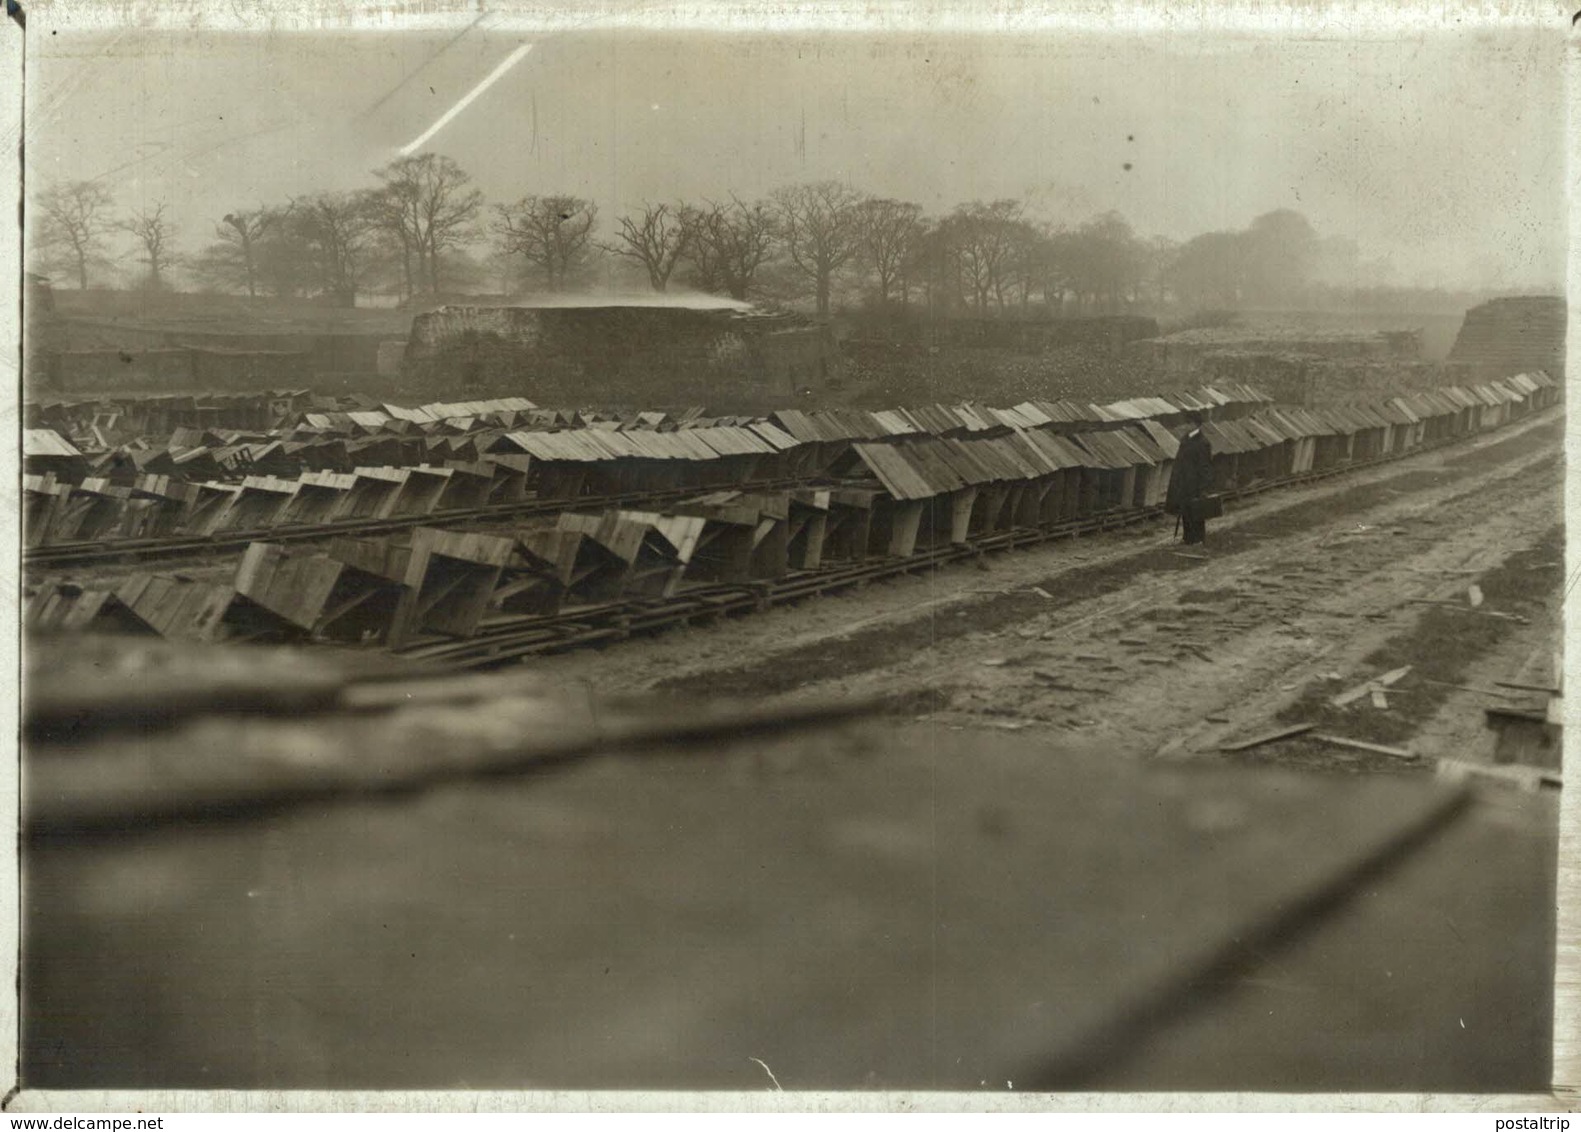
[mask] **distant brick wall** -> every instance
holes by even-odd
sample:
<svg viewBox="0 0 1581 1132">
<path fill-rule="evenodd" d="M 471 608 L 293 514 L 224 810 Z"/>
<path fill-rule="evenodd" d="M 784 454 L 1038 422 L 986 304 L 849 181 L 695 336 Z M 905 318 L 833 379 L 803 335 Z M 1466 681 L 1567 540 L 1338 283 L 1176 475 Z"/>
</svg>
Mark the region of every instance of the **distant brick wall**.
<svg viewBox="0 0 1581 1132">
<path fill-rule="evenodd" d="M 545 404 L 728 405 L 734 400 L 791 396 L 804 389 L 820 389 L 830 380 L 836 360 L 832 339 L 824 329 L 798 319 L 743 315 L 730 311 L 634 306 L 549 308 L 501 307 L 450 307 L 415 317 L 402 366 L 402 388 L 448 395 L 520 394 Z"/>
</svg>

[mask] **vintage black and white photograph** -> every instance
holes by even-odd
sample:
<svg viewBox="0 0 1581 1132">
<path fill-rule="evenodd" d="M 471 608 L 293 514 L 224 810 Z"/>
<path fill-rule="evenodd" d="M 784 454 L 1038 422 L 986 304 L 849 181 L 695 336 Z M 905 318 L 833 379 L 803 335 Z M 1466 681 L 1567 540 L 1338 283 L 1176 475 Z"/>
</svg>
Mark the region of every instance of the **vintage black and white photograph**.
<svg viewBox="0 0 1581 1132">
<path fill-rule="evenodd" d="M 1553 1080 L 1564 667 L 1568 9 L 1339 13 L 1322 5 L 1190 8 L 671 4 L 236 5 L 23 3 L 5 30 L 25 37 L 21 442 L 20 1084 L 23 1090 L 449 1090 L 896 1094 L 1548 1094 Z"/>
</svg>

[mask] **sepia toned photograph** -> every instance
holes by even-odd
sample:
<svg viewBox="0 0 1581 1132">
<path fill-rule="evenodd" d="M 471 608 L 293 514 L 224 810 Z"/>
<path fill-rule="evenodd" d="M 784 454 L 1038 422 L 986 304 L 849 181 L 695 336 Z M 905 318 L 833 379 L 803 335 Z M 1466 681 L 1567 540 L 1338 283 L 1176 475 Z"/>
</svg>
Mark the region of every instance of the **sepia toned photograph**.
<svg viewBox="0 0 1581 1132">
<path fill-rule="evenodd" d="M 20 472 L 19 1086 L 24 1090 L 580 1091 L 877 1094 L 1176 1094 L 1549 1094 L 1555 1074 L 1565 563 L 1568 11 L 1534 7 L 1493 19 L 1326 19 L 1317 6 L 1222 15 L 929 6 L 477 5 L 428 11 L 306 3 L 283 12 L 59 0 L 20 6 L 5 31 L 23 37 Z"/>
</svg>

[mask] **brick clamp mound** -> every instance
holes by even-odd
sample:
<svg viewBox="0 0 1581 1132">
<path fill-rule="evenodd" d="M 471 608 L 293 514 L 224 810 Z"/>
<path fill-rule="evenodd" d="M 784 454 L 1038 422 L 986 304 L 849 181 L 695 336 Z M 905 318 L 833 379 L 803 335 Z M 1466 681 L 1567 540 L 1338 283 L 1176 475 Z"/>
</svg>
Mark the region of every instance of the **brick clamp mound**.
<svg viewBox="0 0 1581 1132">
<path fill-rule="evenodd" d="M 1523 368 L 1541 369 L 1557 377 L 1563 375 L 1566 350 L 1567 315 L 1564 298 L 1554 296 L 1528 296 L 1497 299 L 1478 306 L 1467 312 L 1460 332 L 1449 356 L 1449 361 L 1475 368 L 1479 375 L 1517 372 Z"/>
</svg>

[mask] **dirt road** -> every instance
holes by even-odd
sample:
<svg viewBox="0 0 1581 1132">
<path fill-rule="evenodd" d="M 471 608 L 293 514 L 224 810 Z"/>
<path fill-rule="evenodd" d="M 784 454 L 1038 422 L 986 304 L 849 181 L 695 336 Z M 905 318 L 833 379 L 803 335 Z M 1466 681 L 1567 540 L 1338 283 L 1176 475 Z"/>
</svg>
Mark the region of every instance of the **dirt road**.
<svg viewBox="0 0 1581 1132">
<path fill-rule="evenodd" d="M 1348 770 L 1410 771 L 1444 756 L 1487 761 L 1493 749 L 1482 708 L 1521 700 L 1522 692 L 1494 687 L 1494 680 L 1551 681 L 1562 576 L 1561 416 L 1554 413 L 1476 441 L 1309 488 L 1273 492 L 1237 507 L 1213 528 L 1203 555 L 1178 545 L 1165 523 L 1004 555 L 793 607 L 588 653 L 533 661 L 535 672 L 607 694 L 647 690 L 749 697 L 880 696 L 896 714 L 952 728 L 996 728 L 1046 733 L 1061 746 L 1096 747 L 1124 756 L 1236 758 Z M 1302 723 L 1316 723 L 1318 732 L 1413 750 L 1415 760 L 1296 738 L 1225 756 L 1220 745 Z M 1352 686 L 1409 665 L 1378 707 L 1369 694 L 1340 709 L 1329 700 Z"/>
</svg>

